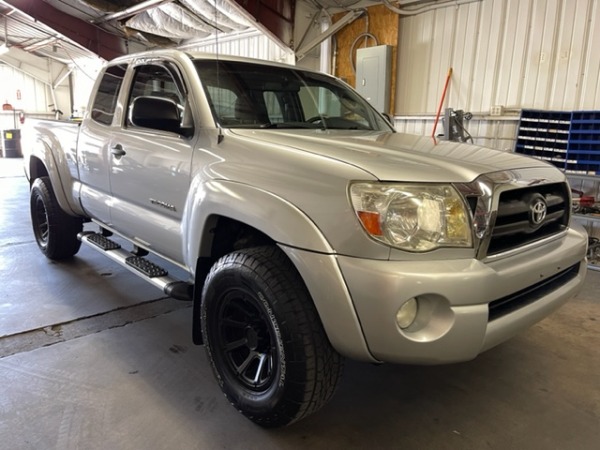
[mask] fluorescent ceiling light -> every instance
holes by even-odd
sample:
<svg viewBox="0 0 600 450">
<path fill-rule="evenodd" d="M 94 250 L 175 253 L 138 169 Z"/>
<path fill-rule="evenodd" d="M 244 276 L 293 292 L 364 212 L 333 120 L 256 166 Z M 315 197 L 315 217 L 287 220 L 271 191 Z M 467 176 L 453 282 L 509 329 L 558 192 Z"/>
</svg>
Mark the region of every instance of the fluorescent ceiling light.
<svg viewBox="0 0 600 450">
<path fill-rule="evenodd" d="M 9 48 L 6 44 L 7 43 L 4 43 L 0 45 L 0 55 L 2 55 L 8 53 L 10 49 Z"/>
</svg>

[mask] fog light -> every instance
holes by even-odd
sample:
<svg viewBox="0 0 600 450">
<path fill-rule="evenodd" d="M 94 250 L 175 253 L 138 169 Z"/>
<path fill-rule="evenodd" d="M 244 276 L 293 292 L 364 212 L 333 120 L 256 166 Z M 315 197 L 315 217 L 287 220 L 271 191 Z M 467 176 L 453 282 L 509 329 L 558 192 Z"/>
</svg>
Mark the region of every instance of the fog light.
<svg viewBox="0 0 600 450">
<path fill-rule="evenodd" d="M 411 298 L 401 306 L 396 315 L 396 319 L 398 326 L 402 329 L 408 328 L 414 321 L 417 315 L 418 309 L 418 303 L 415 298 Z"/>
</svg>

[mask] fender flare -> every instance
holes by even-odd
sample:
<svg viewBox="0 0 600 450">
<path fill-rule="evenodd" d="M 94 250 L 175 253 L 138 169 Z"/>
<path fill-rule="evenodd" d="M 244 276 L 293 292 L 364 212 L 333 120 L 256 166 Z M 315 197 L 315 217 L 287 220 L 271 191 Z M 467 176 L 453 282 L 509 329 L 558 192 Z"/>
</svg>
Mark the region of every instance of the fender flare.
<svg viewBox="0 0 600 450">
<path fill-rule="evenodd" d="M 46 130 L 29 129 L 29 133 L 36 134 L 35 140 L 26 139 L 24 145 L 27 149 L 27 175 L 31 184 L 33 181 L 32 165 L 34 159 L 38 160 L 45 168 L 52 185 L 55 196 L 60 207 L 67 213 L 74 216 L 78 216 L 85 215 L 79 204 L 71 195 L 74 191 L 74 186 L 73 179 L 69 170 L 66 156 L 58 139 L 52 134 L 48 132 L 41 133 Z"/>
<path fill-rule="evenodd" d="M 184 252 L 187 266 L 194 268 L 199 257 L 209 255 L 211 247 L 210 229 L 214 223 L 213 218 L 221 216 L 236 220 L 253 227 L 262 232 L 278 243 L 288 246 L 321 253 L 331 254 L 335 252 L 316 224 L 302 211 L 294 205 L 282 198 L 271 193 L 246 184 L 224 180 L 212 180 L 204 183 L 197 179 L 192 182 L 190 190 L 193 194 L 189 196 L 182 221 L 185 246 Z"/>
<path fill-rule="evenodd" d="M 204 256 L 210 255 L 212 240 L 209 232 L 216 222 L 213 218 L 222 216 L 242 222 L 264 233 L 276 242 L 299 272 L 309 291 L 329 339 L 335 349 L 343 355 L 362 361 L 377 362 L 368 349 L 352 300 L 335 259 L 336 253 L 315 223 L 301 210 L 291 203 L 274 194 L 246 184 L 223 180 L 214 180 L 204 183 L 192 182 L 192 189 L 182 223 L 188 224 L 184 232 L 187 237 L 186 265 L 200 270 Z M 202 342 L 199 317 L 200 305 L 199 290 L 194 294 L 193 335 L 195 344 Z M 326 277 L 336 281 L 324 289 L 321 285 L 324 272 Z"/>
</svg>

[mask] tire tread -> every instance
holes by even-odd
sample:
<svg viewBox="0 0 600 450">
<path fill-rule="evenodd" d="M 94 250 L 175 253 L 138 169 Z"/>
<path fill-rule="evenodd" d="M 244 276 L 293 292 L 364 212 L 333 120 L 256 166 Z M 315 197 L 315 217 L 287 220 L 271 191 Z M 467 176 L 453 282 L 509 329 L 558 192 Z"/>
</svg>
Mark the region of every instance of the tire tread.
<svg viewBox="0 0 600 450">
<path fill-rule="evenodd" d="M 62 210 L 56 199 L 52 185 L 48 177 L 40 177 L 34 181 L 31 191 L 31 197 L 30 204 L 34 234 L 41 251 L 50 259 L 55 260 L 67 259 L 75 255 L 81 246 L 81 242 L 77 239 L 77 235 L 83 228 L 81 218 L 70 216 Z M 49 235 L 47 243 L 42 243 L 38 238 L 35 228 L 37 220 L 34 218 L 35 210 L 35 203 L 38 197 L 43 201 L 48 219 Z"/>
<path fill-rule="evenodd" d="M 297 371 L 290 370 L 288 382 L 305 388 L 284 400 L 280 406 L 273 411 L 258 415 L 244 414 L 256 423 L 265 427 L 274 427 L 288 425 L 308 416 L 323 407 L 332 397 L 343 372 L 344 360 L 332 347 L 327 337 L 309 293 L 298 272 L 282 250 L 275 246 L 263 246 L 239 250 L 223 257 L 212 268 L 207 278 L 207 284 L 223 267 L 243 267 L 268 285 L 271 293 L 272 306 L 278 316 L 286 318 L 286 322 L 279 325 L 288 327 L 291 332 L 285 345 L 293 352 L 286 352 L 286 365 L 303 368 Z M 216 373 L 213 359 L 208 353 Z M 208 343 L 208 338 L 205 334 L 204 342 Z"/>
</svg>

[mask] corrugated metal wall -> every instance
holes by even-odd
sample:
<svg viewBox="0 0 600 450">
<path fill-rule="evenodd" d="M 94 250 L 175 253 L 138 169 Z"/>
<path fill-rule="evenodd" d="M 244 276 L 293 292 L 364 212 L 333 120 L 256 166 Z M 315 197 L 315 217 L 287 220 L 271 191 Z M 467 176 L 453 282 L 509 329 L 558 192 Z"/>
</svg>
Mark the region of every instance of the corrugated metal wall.
<svg viewBox="0 0 600 450">
<path fill-rule="evenodd" d="M 45 83 L 41 82 L 10 66 L 6 65 L 0 65 L 0 96 L 1 103 L 7 101 L 16 108 L 34 111 L 47 111 L 47 105 L 53 101 L 48 101 L 49 92 Z M 17 90 L 20 91 L 21 100 L 17 99 Z"/>
<path fill-rule="evenodd" d="M 53 103 L 49 90 L 48 85 L 31 77 L 20 71 L 8 65 L 0 64 L 0 104 L 9 103 L 16 109 L 31 112 L 48 112 L 48 105 Z M 0 111 L 0 129 L 10 129 L 15 128 L 15 116 L 12 111 Z M 17 89 L 20 93 L 21 100 L 17 98 Z M 16 127 L 20 126 L 17 122 Z"/>
<path fill-rule="evenodd" d="M 188 46 L 184 49 L 210 53 L 217 53 L 237 56 L 248 57 L 293 64 L 296 61 L 293 53 L 290 49 L 285 49 L 273 41 L 272 39 L 256 30 L 251 30 L 218 38 L 218 40 L 212 37 L 197 43 L 192 46 Z"/>
<path fill-rule="evenodd" d="M 47 115 L 53 118 L 52 107 L 53 101 L 49 85 L 8 65 L 0 64 L 0 104 L 8 101 L 14 108 L 25 111 L 30 116 L 38 116 Z M 219 53 L 240 56 L 244 56 L 268 60 L 294 63 L 295 59 L 293 52 L 280 46 L 267 36 L 255 30 L 220 37 L 216 42 L 214 38 L 202 41 L 193 46 L 188 46 L 184 49 L 213 53 L 217 52 L 217 42 Z M 80 116 L 86 109 L 93 83 L 101 65 L 100 60 L 77 61 L 72 75 L 73 87 L 73 113 Z M 66 112 L 64 118 L 68 117 L 71 112 L 69 106 L 69 94 L 65 80 L 63 86 L 54 93 L 62 111 Z M 0 112 L 0 129 L 9 129 L 15 126 L 13 112 Z M 49 80 L 56 79 L 61 68 L 52 67 L 57 71 L 53 76 L 49 75 Z M 16 89 L 21 90 L 21 100 L 16 100 Z"/>
<path fill-rule="evenodd" d="M 472 120 L 464 122 L 464 126 L 471 135 L 475 144 L 506 151 L 512 151 L 514 147 L 519 118 L 518 116 L 496 118 L 496 119 L 483 116 L 475 116 Z M 405 133 L 423 135 L 431 135 L 434 123 L 434 116 L 395 116 L 395 127 L 397 131 Z M 436 135 L 443 134 L 443 125 L 441 119 L 437 128 Z"/>
<path fill-rule="evenodd" d="M 400 130 L 430 133 L 444 83 L 449 67 L 454 68 L 445 106 L 473 112 L 477 119 L 468 124 L 470 133 L 481 138 L 476 142 L 498 148 L 512 148 L 511 139 L 515 137 L 516 124 L 510 122 L 521 108 L 555 109 L 560 110 L 600 109 L 600 0 L 482 0 L 481 2 L 449 7 L 413 16 L 401 17 L 398 56 L 398 72 L 396 103 L 397 125 Z M 505 118 L 486 117 L 494 104 L 507 108 Z"/>
</svg>

